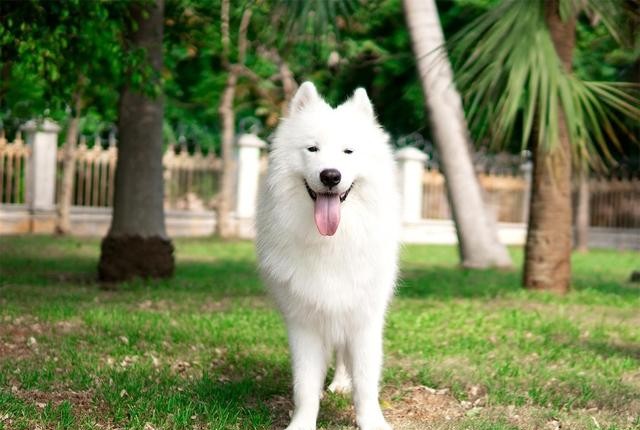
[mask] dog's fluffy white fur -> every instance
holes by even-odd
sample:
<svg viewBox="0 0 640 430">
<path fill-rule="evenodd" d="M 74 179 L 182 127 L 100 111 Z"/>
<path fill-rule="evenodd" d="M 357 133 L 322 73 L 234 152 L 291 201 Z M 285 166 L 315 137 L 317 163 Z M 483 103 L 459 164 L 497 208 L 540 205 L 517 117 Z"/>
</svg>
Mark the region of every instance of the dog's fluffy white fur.
<svg viewBox="0 0 640 430">
<path fill-rule="evenodd" d="M 358 89 L 350 99 L 336 108 L 329 106 L 318 94 L 313 84 L 306 81 L 292 100 L 289 113 L 276 130 L 269 158 L 268 172 L 260 194 L 256 224 L 259 268 L 268 290 L 282 313 L 287 327 L 292 360 L 295 410 L 288 430 L 314 430 L 328 364 L 334 352 L 337 358 L 335 376 L 328 389 L 340 392 L 353 392 L 357 424 L 361 430 L 387 430 L 391 428 L 384 419 L 378 401 L 378 387 L 383 357 L 382 338 L 386 309 L 393 294 L 397 271 L 399 231 L 399 197 L 396 182 L 396 171 L 388 136 L 376 121 L 372 105 L 364 89 Z M 320 235 L 321 227 L 314 223 L 314 193 L 320 195 L 330 193 L 348 194 L 340 206 L 340 220 L 334 235 Z M 337 169 L 341 174 L 340 183 L 330 189 L 321 181 L 319 173 L 326 169 Z"/>
</svg>

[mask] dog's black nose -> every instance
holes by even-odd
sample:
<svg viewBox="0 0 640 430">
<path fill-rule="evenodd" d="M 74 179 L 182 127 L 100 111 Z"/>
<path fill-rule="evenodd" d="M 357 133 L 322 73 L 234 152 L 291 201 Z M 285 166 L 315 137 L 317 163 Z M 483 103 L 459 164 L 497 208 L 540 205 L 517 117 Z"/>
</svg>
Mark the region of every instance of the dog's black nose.
<svg viewBox="0 0 640 430">
<path fill-rule="evenodd" d="M 320 179 L 322 183 L 330 188 L 340 183 L 341 179 L 341 173 L 336 169 L 325 169 L 320 172 Z"/>
</svg>

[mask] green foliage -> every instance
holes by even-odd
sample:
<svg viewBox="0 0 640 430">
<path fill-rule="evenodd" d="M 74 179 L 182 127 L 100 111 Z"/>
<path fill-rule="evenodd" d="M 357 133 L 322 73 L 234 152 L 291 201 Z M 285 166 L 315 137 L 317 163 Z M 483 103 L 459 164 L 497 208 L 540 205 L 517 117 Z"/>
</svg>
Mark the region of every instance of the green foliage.
<svg viewBox="0 0 640 430">
<path fill-rule="evenodd" d="M 81 108 L 87 105 L 88 115 L 98 115 L 105 121 L 114 121 L 119 87 L 122 83 L 122 66 L 126 58 L 119 42 L 122 27 L 127 18 L 127 9 L 120 3 L 74 1 L 43 3 L 38 1 L 6 2 L 2 4 L 3 19 L 0 23 L 0 67 L 7 71 L 8 79 L 4 85 L 7 89 L 0 99 L 0 114 L 15 124 L 45 114 L 62 122 L 75 107 L 73 99 L 78 96 L 82 99 Z"/>
<path fill-rule="evenodd" d="M 121 285 L 116 291 L 100 289 L 93 279 L 100 246 L 97 240 L 31 236 L 2 238 L 0 248 L 0 341 L 15 348 L 5 348 L 0 359 L 0 413 L 0 427 L 12 420 L 8 428 L 85 428 L 118 427 L 144 430 L 147 423 L 155 428 L 217 428 L 264 429 L 283 428 L 288 418 L 291 379 L 285 329 L 271 302 L 266 298 L 256 272 L 252 242 L 220 242 L 210 239 L 176 241 L 178 265 L 175 279 L 160 281 L 139 280 Z M 385 369 L 382 399 L 386 408 L 423 408 L 432 428 L 463 429 L 545 428 L 553 419 L 570 429 L 593 429 L 592 414 L 602 428 L 633 429 L 640 423 L 637 346 L 640 342 L 637 310 L 640 305 L 640 291 L 625 281 L 638 262 L 636 253 L 600 250 L 574 256 L 573 292 L 563 297 L 521 291 L 518 271 L 460 270 L 454 246 L 406 246 L 402 253 L 400 286 L 389 313 L 385 337 Z M 319 426 L 328 430 L 351 427 L 350 400 L 328 394 L 323 401 Z M 451 395 L 413 399 L 410 388 L 419 385 L 450 390 Z M 476 402 L 473 387 L 479 387 L 482 409 L 463 409 L 460 401 Z M 521 249 L 512 249 L 515 262 L 522 263 Z M 425 419 L 420 417 L 414 428 L 424 428 Z M 460 413 L 447 409 L 447 400 L 455 406 Z M 31 336 L 37 343 L 29 347 L 26 343 Z"/>
<path fill-rule="evenodd" d="M 248 117 L 258 118 L 264 126 L 264 137 L 272 131 L 280 116 L 283 93 L 276 62 L 270 52 L 275 51 L 288 65 L 298 83 L 311 78 L 332 104 L 340 103 L 359 86 L 365 87 L 372 98 L 380 121 L 395 138 L 417 131 L 429 138 L 422 95 L 400 0 L 269 1 L 231 2 L 231 59 L 237 57 L 237 28 L 245 7 L 252 8 L 246 64 L 257 79 L 239 78 L 235 108 L 238 124 Z M 139 51 L 129 52 L 122 43 L 125 32 L 131 31 L 130 2 L 73 1 L 48 3 L 28 1 L 0 3 L 0 118 L 6 128 L 14 129 L 29 118 L 47 115 L 64 122 L 73 92 L 78 88 L 78 75 L 86 76 L 83 87 L 85 114 L 89 117 L 81 131 L 86 134 L 102 132 L 116 122 L 118 93 L 124 82 L 145 86 L 152 93 L 159 88 L 145 61 L 145 54 Z M 167 0 L 165 10 L 165 64 L 161 75 L 165 101 L 165 137 L 169 141 L 184 135 L 191 151 L 196 143 L 208 150 L 218 150 L 220 129 L 217 109 L 226 79 L 221 57 L 220 0 Z M 632 33 L 614 8 L 604 23 L 617 29 L 616 38 L 627 43 L 621 48 L 602 23 L 594 26 L 584 17 L 579 24 L 575 61 L 576 77 L 608 81 L 638 80 L 633 74 L 638 60 L 638 46 L 629 38 Z M 445 33 L 448 37 L 496 6 L 497 0 L 437 1 Z M 488 121 L 479 120 L 472 137 L 481 145 Z M 523 125 L 522 109 L 518 109 L 513 133 L 518 134 Z M 495 108 L 494 99 L 482 99 L 480 108 Z M 609 12 L 611 2 L 593 2 Z M 505 132 L 509 149 L 517 151 L 520 145 L 513 145 Z M 591 105 L 597 118 L 600 114 L 597 106 Z M 519 2 L 530 7 L 535 2 Z M 604 104 L 607 115 L 612 111 Z"/>
<path fill-rule="evenodd" d="M 506 0 L 471 23 L 450 41 L 457 81 L 465 96 L 470 124 L 479 135 L 489 135 L 497 146 L 510 142 L 516 126 L 522 148 L 529 144 L 534 128 L 539 147 L 550 150 L 557 144 L 559 133 L 558 124 L 561 109 L 564 115 L 576 162 L 584 160 L 596 165 L 602 156 L 608 163 L 614 160 L 610 150 L 611 145 L 621 148 L 617 133 L 627 130 L 619 117 L 627 117 L 636 122 L 640 120 L 640 101 L 628 92 L 629 84 L 586 81 L 565 70 L 557 54 L 544 18 L 543 3 Z"/>
</svg>

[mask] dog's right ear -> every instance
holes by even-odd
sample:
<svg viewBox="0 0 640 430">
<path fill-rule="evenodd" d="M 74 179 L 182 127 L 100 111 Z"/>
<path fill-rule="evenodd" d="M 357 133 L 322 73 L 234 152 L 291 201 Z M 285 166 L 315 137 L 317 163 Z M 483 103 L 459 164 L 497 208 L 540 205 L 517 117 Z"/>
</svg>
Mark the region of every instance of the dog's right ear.
<svg viewBox="0 0 640 430">
<path fill-rule="evenodd" d="M 299 88 L 293 98 L 290 104 L 289 109 L 289 115 L 303 110 L 318 99 L 320 98 L 316 89 L 313 83 L 306 81 Z"/>
</svg>

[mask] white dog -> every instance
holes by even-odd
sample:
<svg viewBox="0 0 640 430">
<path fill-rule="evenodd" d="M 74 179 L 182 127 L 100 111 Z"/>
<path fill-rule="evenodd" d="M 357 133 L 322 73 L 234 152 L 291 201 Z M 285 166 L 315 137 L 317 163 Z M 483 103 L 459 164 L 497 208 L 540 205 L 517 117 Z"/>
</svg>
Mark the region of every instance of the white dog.
<svg viewBox="0 0 640 430">
<path fill-rule="evenodd" d="M 382 363 L 382 336 L 386 309 L 394 291 L 397 269 L 399 226 L 399 205 L 395 166 L 387 135 L 376 121 L 372 105 L 364 89 L 357 89 L 351 99 L 334 109 L 321 98 L 312 83 L 304 82 L 292 100 L 289 113 L 277 129 L 270 154 L 268 172 L 259 200 L 257 219 L 257 251 L 260 270 L 267 287 L 283 315 L 287 326 L 293 367 L 295 410 L 288 430 L 314 430 L 328 364 L 333 352 L 337 355 L 336 371 L 329 390 L 341 392 L 353 391 L 357 422 L 361 430 L 390 430 L 379 405 L 378 388 Z"/>
</svg>

